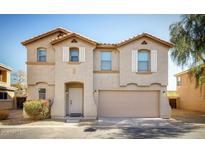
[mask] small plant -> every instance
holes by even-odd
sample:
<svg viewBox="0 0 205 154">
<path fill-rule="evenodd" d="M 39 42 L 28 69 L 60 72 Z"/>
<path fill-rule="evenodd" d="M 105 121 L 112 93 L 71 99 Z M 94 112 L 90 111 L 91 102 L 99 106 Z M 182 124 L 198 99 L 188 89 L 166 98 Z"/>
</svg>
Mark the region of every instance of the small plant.
<svg viewBox="0 0 205 154">
<path fill-rule="evenodd" d="M 48 101 L 46 100 L 29 100 L 31 101 L 26 101 L 24 104 L 24 109 L 26 113 L 31 119 L 38 120 L 46 119 L 50 117 L 50 106 Z"/>
<path fill-rule="evenodd" d="M 0 120 L 4 120 L 8 119 L 9 115 L 9 111 L 7 110 L 4 110 L 0 111 Z"/>
</svg>

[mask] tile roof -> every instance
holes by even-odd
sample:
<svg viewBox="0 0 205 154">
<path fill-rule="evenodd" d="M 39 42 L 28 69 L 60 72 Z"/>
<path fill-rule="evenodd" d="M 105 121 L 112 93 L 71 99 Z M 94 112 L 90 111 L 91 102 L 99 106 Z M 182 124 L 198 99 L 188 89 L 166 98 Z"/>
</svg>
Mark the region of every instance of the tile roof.
<svg viewBox="0 0 205 154">
<path fill-rule="evenodd" d="M 120 47 L 133 41 L 139 39 L 143 37 L 147 37 L 167 46 L 171 48 L 172 46 L 173 48 L 173 44 L 171 43 L 156 37 L 147 33 L 143 33 L 138 35 L 134 35 L 134 36 L 129 38 L 125 40 L 123 40 L 117 43 L 100 43 L 94 40 L 80 34 L 69 31 L 63 28 L 56 28 L 56 29 L 48 31 L 48 32 L 42 34 L 29 39 L 21 43 L 24 45 L 25 45 L 41 38 L 49 35 L 54 33 L 58 31 L 60 31 L 64 33 L 62 36 L 59 36 L 52 40 L 51 43 L 51 44 L 55 44 L 66 39 L 71 37 L 74 36 L 78 37 L 91 43 L 101 47 Z"/>
</svg>

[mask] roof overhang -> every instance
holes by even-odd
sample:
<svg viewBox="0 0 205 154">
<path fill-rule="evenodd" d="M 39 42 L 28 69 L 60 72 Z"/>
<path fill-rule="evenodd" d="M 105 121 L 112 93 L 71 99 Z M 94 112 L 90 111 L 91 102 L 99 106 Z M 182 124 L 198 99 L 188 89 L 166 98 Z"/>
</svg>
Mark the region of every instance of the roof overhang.
<svg viewBox="0 0 205 154">
<path fill-rule="evenodd" d="M 186 70 L 178 73 L 173 76 L 177 76 L 176 77 L 190 72 L 190 68 L 189 70 Z"/>
<path fill-rule="evenodd" d="M 117 44 L 118 47 L 120 47 L 132 42 L 136 40 L 138 40 L 144 37 L 150 38 L 151 39 L 164 45 L 168 47 L 168 48 L 172 48 L 174 45 L 171 43 L 163 40 L 147 33 L 143 33 L 139 35 L 138 35 L 123 41 Z"/>
<path fill-rule="evenodd" d="M 50 31 L 34 37 L 29 39 L 22 42 L 21 42 L 24 46 L 28 44 L 38 40 L 40 39 L 48 36 L 58 32 L 62 32 L 63 34 L 52 40 L 51 43 L 53 45 L 72 37 L 76 37 L 85 41 L 91 44 L 96 46 L 96 48 L 116 48 L 126 45 L 136 40 L 138 40 L 144 37 L 150 38 L 151 39 L 155 41 L 160 43 L 160 44 L 164 45 L 169 48 L 172 48 L 174 45 L 171 43 L 163 40 L 147 33 L 143 33 L 139 35 L 133 37 L 123 41 L 119 43 L 112 44 L 100 43 L 89 38 L 76 33 L 74 33 L 65 29 L 61 28 L 57 28 L 55 29 Z"/>
<path fill-rule="evenodd" d="M 58 32 L 63 32 L 61 33 L 67 34 L 71 33 L 71 32 L 65 29 L 61 28 L 57 28 L 53 30 L 51 30 L 49 31 L 40 35 L 36 36 L 33 37 L 22 42 L 20 43 L 25 46 L 26 45 L 33 42 L 48 36 L 54 34 Z"/>
<path fill-rule="evenodd" d="M 9 67 L 5 65 L 0 63 L 0 68 L 4 68 L 3 69 L 8 71 L 12 71 L 12 68 Z"/>
</svg>

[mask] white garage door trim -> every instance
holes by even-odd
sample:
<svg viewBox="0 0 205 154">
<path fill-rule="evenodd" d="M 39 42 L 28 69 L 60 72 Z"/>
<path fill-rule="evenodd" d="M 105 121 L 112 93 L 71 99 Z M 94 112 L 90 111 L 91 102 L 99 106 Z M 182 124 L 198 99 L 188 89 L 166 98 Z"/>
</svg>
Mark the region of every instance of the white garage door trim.
<svg viewBox="0 0 205 154">
<path fill-rule="evenodd" d="M 149 90 L 150 91 L 136 90 L 100 90 L 99 92 L 99 96 L 98 103 L 99 101 L 98 108 L 98 117 L 137 117 L 148 118 L 159 117 L 160 115 L 160 111 L 159 106 L 160 108 L 159 97 L 159 91 Z M 143 103 L 137 103 L 136 99 L 137 100 L 138 100 Z M 109 102 L 108 104 L 108 101 L 112 103 L 113 107 Z M 115 104 L 119 102 L 121 104 L 117 105 L 119 104 Z M 110 107 L 114 108 L 116 109 L 111 109 Z M 151 104 L 147 103 L 151 102 Z M 126 102 L 126 104 L 123 103 Z M 104 102 L 103 104 L 101 103 Z"/>
</svg>

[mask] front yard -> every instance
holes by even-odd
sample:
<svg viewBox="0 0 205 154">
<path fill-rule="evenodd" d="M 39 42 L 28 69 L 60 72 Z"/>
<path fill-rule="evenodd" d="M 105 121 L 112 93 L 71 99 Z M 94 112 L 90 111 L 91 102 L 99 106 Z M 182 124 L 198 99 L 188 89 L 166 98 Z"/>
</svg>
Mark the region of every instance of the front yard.
<svg viewBox="0 0 205 154">
<path fill-rule="evenodd" d="M 46 120 L 40 121 L 35 121 L 23 119 L 22 115 L 22 111 L 18 110 L 14 110 L 11 113 L 10 119 L 6 120 L 0 121 L 0 138 L 81 138 L 132 138 L 205 138 L 205 113 L 194 112 L 175 110 L 173 110 L 171 119 L 162 119 L 158 118 L 154 119 L 146 118 L 107 118 L 101 119 L 97 122 L 66 123 L 63 121 Z"/>
</svg>

